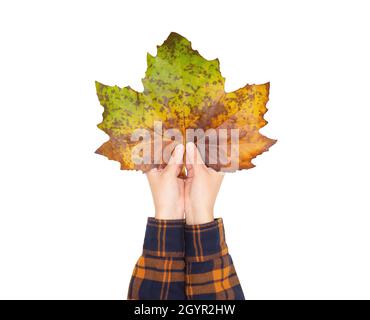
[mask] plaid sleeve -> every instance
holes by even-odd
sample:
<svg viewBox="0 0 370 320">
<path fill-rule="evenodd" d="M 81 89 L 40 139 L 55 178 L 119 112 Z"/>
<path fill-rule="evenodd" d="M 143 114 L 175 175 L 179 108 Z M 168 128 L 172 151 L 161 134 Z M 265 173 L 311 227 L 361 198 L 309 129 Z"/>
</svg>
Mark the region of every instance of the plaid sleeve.
<svg viewBox="0 0 370 320">
<path fill-rule="evenodd" d="M 228 249 L 225 240 L 224 228 L 222 219 L 217 219 L 212 222 L 200 225 L 185 225 L 185 251 L 186 273 L 186 291 L 187 299 L 192 300 L 245 300 L 244 295 L 237 276 L 231 257 L 228 253 Z"/>
<path fill-rule="evenodd" d="M 184 250 L 184 220 L 158 220 L 154 218 L 148 218 L 143 248 L 143 255 L 138 259 L 131 278 L 128 295 L 128 299 L 143 300 L 149 299 L 152 300 L 185 300 L 185 273 Z"/>
</svg>

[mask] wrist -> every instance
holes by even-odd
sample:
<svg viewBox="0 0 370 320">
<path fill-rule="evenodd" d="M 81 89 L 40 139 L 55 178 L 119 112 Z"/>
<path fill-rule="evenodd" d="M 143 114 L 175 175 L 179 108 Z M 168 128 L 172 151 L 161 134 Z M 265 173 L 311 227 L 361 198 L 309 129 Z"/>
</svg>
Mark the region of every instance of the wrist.
<svg viewBox="0 0 370 320">
<path fill-rule="evenodd" d="M 195 210 L 191 210 L 185 213 L 186 224 L 189 225 L 196 225 L 208 223 L 214 221 L 214 215 L 213 210 L 207 209 L 209 210 L 201 209 L 197 209 Z"/>
<path fill-rule="evenodd" d="M 216 219 L 211 222 L 197 225 L 184 225 L 185 253 L 185 259 L 189 262 L 201 262 L 215 259 L 227 255 L 228 251 L 226 243 L 222 219 Z"/>
<path fill-rule="evenodd" d="M 156 209 L 155 212 L 155 218 L 159 220 L 173 220 L 184 219 L 184 212 L 185 211 L 176 209 L 168 210 L 170 209 L 163 210 L 165 209 Z"/>
<path fill-rule="evenodd" d="M 143 255 L 146 256 L 175 257 L 184 257 L 184 219 L 174 220 L 161 220 L 150 217 L 148 219 L 145 236 L 143 248 Z"/>
</svg>

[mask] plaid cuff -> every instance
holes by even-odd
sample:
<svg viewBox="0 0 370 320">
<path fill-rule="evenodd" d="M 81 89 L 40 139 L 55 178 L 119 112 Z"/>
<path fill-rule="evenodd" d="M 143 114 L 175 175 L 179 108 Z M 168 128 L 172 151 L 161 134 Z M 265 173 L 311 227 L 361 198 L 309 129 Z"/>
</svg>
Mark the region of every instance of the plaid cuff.
<svg viewBox="0 0 370 320">
<path fill-rule="evenodd" d="M 188 262 L 201 262 L 214 259 L 228 254 L 227 246 L 225 240 L 225 236 L 223 222 L 221 218 L 205 224 L 197 225 L 185 225 L 185 257 Z"/>
<path fill-rule="evenodd" d="M 184 219 L 174 220 L 161 220 L 150 217 L 148 219 L 145 236 L 143 248 L 143 256 L 169 257 L 184 257 L 184 229 L 185 221 Z"/>
</svg>

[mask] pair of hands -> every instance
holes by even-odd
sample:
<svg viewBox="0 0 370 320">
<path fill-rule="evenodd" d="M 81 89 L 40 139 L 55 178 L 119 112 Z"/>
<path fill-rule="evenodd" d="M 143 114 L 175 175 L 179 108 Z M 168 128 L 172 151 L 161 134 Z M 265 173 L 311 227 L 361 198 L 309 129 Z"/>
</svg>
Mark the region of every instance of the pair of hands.
<svg viewBox="0 0 370 320">
<path fill-rule="evenodd" d="M 164 219 L 168 220 L 175 219 L 186 219 L 186 223 L 190 225 L 201 224 L 213 221 L 214 217 L 213 211 L 216 198 L 223 179 L 223 174 L 205 166 L 200 154 L 194 143 L 191 142 L 186 144 L 186 163 L 187 175 L 186 179 L 177 178 L 183 166 L 184 146 L 180 144 L 176 146 L 167 165 L 164 169 L 153 169 L 146 174 L 149 182 L 153 197 L 155 208 L 155 215 L 156 219 Z"/>
</svg>

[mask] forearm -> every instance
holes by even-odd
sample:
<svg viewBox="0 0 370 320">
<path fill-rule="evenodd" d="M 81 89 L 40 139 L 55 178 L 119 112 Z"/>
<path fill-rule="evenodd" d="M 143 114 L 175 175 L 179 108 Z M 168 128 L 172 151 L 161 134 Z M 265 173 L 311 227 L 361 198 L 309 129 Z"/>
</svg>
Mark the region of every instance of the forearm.
<svg viewBox="0 0 370 320">
<path fill-rule="evenodd" d="M 184 220 L 160 220 L 153 218 L 149 218 L 146 229 L 142 255 L 136 264 L 131 278 L 128 295 L 128 299 L 143 300 L 147 299 L 156 300 L 164 300 L 168 299 L 175 300 L 185 300 L 185 274 L 184 251 Z"/>
<path fill-rule="evenodd" d="M 212 222 L 199 225 L 185 225 L 185 249 L 186 271 L 186 293 L 187 299 L 195 300 L 199 299 L 220 300 L 244 300 L 244 295 L 235 270 L 231 256 L 229 255 L 226 243 L 223 223 L 222 219 L 217 219 Z"/>
</svg>

